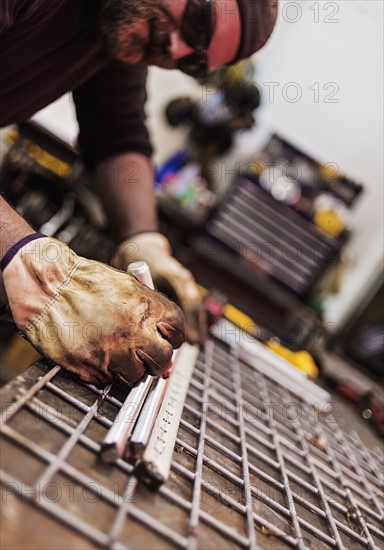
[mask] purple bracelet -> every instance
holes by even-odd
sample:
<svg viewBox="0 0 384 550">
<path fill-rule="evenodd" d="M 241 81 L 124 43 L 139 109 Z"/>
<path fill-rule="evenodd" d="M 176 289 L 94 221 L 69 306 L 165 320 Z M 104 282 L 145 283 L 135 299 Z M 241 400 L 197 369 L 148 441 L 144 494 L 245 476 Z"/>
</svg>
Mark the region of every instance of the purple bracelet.
<svg viewBox="0 0 384 550">
<path fill-rule="evenodd" d="M 46 235 L 39 233 L 35 233 L 26 236 L 13 245 L 3 257 L 0 263 L 0 268 L 2 272 L 11 261 L 20 249 L 28 243 L 40 238 L 45 238 Z"/>
</svg>

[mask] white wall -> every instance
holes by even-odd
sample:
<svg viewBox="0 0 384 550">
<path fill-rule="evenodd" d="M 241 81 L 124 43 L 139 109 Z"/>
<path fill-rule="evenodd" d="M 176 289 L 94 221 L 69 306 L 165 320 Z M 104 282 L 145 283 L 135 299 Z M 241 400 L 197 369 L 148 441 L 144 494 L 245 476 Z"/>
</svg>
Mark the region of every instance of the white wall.
<svg viewBox="0 0 384 550">
<path fill-rule="evenodd" d="M 278 27 L 269 44 L 258 56 L 257 80 L 264 92 L 264 107 L 262 115 L 262 126 L 281 134 L 320 161 L 336 163 L 345 174 L 364 185 L 366 191 L 356 206 L 352 221 L 353 236 L 349 246 L 353 262 L 347 272 L 341 292 L 326 301 L 326 320 L 341 324 L 345 321 L 382 265 L 383 247 L 383 31 L 383 2 L 373 0 L 345 0 L 334 2 L 316 2 L 304 0 L 298 2 L 282 1 Z M 315 102 L 314 90 L 309 88 L 317 81 L 320 93 L 319 101 Z M 273 102 L 269 91 L 272 86 L 269 82 L 277 82 Z M 326 101 L 326 95 L 336 91 L 333 96 L 334 104 Z M 302 96 L 298 102 L 291 102 L 300 91 Z M 283 93 L 284 86 L 293 82 L 297 84 L 285 88 Z"/>
<path fill-rule="evenodd" d="M 263 106 L 258 112 L 258 127 L 239 138 L 236 151 L 226 162 L 228 170 L 233 162 L 255 153 L 272 132 L 278 133 L 318 160 L 336 163 L 345 174 L 364 185 L 366 190 L 354 212 L 352 228 L 354 232 L 350 245 L 353 261 L 347 273 L 341 293 L 326 301 L 326 319 L 340 325 L 348 316 L 381 266 L 383 251 L 383 82 L 383 4 L 382 0 L 294 1 L 280 1 L 280 15 L 278 24 L 268 45 L 254 57 L 257 64 L 256 81 L 262 90 Z M 183 144 L 184 134 L 180 131 L 171 130 L 164 124 L 163 109 L 168 100 L 183 94 L 199 96 L 201 92 L 194 81 L 180 73 L 151 69 L 148 91 L 150 99 L 148 105 L 149 123 L 155 147 L 155 161 L 159 163 Z M 73 140 L 76 133 L 71 101 L 65 99 L 47 110 L 42 118 L 58 132 L 59 128 Z M 319 95 L 317 99 L 313 87 L 316 82 Z M 301 97 L 294 103 L 296 94 Z"/>
<path fill-rule="evenodd" d="M 286 0 L 280 3 L 280 14 L 277 26 L 268 45 L 254 57 L 257 65 L 255 80 L 261 88 L 263 103 L 257 113 L 258 127 L 239 138 L 237 150 L 225 162 L 228 173 L 233 163 L 255 153 L 272 132 L 277 132 L 319 161 L 336 163 L 347 176 L 364 185 L 365 192 L 356 205 L 352 221 L 353 235 L 349 245 L 351 261 L 340 293 L 327 299 L 325 315 L 327 321 L 341 325 L 363 297 L 367 288 L 382 267 L 383 245 L 383 83 L 383 4 L 382 0 L 294 1 Z M 149 106 L 150 117 L 156 149 L 155 159 L 161 161 L 181 144 L 182 133 L 168 130 L 163 124 L 161 112 L 168 99 L 192 90 L 190 78 L 174 74 L 171 87 L 168 73 L 153 69 L 149 88 L 151 99 Z M 194 86 L 193 93 L 198 94 Z"/>
</svg>

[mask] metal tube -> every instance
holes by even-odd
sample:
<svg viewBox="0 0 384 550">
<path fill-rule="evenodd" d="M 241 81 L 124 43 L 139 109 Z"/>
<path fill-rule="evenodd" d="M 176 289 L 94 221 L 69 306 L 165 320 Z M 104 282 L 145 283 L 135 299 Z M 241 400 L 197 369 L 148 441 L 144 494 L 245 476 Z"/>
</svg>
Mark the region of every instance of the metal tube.
<svg viewBox="0 0 384 550">
<path fill-rule="evenodd" d="M 129 442 L 129 447 L 135 457 L 140 458 L 147 445 L 158 413 L 162 402 L 167 385 L 167 380 L 162 378 L 156 378 L 153 381 L 141 411 Z M 154 288 L 152 279 L 148 265 L 144 261 L 131 263 L 128 268 L 129 272 L 133 275 L 143 284 L 145 284 L 151 288 Z M 173 359 L 174 361 L 176 351 L 173 353 Z"/>
<path fill-rule="evenodd" d="M 146 262 L 143 261 L 134 262 L 128 265 L 128 272 L 135 277 L 138 281 L 144 285 L 148 286 L 149 288 L 154 289 L 154 285 L 149 268 Z"/>
<path fill-rule="evenodd" d="M 132 432 L 136 421 L 142 409 L 143 404 L 154 380 L 154 377 L 145 374 L 132 388 L 122 406 L 112 426 L 108 432 L 101 446 L 101 456 L 105 462 L 112 462 L 125 454 L 128 439 Z M 153 289 L 154 287 L 152 279 L 148 265 L 143 261 L 131 263 L 128 267 L 128 272 L 135 277 L 142 283 Z"/>
<path fill-rule="evenodd" d="M 129 442 L 129 448 L 135 458 L 140 458 L 142 455 L 148 443 L 154 424 L 162 402 L 167 385 L 167 380 L 162 378 L 157 378 L 152 384 L 137 421 L 133 432 Z"/>
<path fill-rule="evenodd" d="M 64 223 L 72 217 L 74 211 L 75 205 L 74 197 L 70 195 L 67 195 L 64 200 L 62 207 L 45 223 L 40 227 L 40 232 L 48 236 L 53 236 L 60 228 Z"/>
<path fill-rule="evenodd" d="M 111 462 L 124 455 L 128 439 L 132 431 L 144 401 L 154 379 L 148 375 L 144 375 L 135 385 L 130 391 L 119 412 L 112 426 L 108 432 L 101 446 L 101 456 L 104 461 Z"/>
</svg>

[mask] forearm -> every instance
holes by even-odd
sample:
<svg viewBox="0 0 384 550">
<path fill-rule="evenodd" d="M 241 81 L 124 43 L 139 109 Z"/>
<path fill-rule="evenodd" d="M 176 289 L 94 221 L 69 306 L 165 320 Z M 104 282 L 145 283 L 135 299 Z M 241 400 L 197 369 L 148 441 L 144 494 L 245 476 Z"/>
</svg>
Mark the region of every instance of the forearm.
<svg viewBox="0 0 384 550">
<path fill-rule="evenodd" d="M 1 245 L 0 254 L 2 259 L 13 245 L 26 236 L 35 232 L 31 226 L 0 196 L 0 247 Z M 2 304 L 6 304 L 7 300 L 1 272 L 0 273 L 0 300 Z"/>
<path fill-rule="evenodd" d="M 98 190 L 111 226 L 119 242 L 133 235 L 143 232 L 158 230 L 155 199 L 154 194 L 154 183 L 153 170 L 150 160 L 144 155 L 137 153 L 124 153 L 104 160 L 96 167 Z"/>
</svg>

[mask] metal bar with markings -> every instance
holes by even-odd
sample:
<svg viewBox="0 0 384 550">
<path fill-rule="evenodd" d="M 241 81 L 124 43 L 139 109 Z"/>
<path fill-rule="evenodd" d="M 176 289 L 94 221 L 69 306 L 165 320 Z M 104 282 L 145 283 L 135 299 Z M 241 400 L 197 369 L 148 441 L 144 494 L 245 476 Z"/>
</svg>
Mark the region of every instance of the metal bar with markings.
<svg viewBox="0 0 384 550">
<path fill-rule="evenodd" d="M 198 346 L 184 343 L 177 355 L 168 383 L 165 395 L 148 444 L 142 458 L 136 465 L 134 471 L 137 478 L 152 489 L 156 489 L 168 478 L 176 437 L 187 392 L 199 350 Z"/>
</svg>

